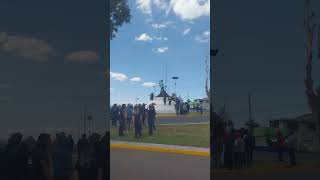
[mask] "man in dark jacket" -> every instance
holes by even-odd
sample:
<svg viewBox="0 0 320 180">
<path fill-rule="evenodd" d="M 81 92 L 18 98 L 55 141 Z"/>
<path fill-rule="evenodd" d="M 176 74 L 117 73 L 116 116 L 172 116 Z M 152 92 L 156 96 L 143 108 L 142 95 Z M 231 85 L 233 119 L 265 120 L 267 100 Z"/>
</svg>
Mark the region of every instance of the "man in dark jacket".
<svg viewBox="0 0 320 180">
<path fill-rule="evenodd" d="M 153 129 L 155 125 L 154 122 L 155 124 L 155 119 L 156 113 L 155 109 L 153 105 L 149 105 L 148 116 L 148 122 L 149 132 L 149 136 L 153 135 Z"/>
<path fill-rule="evenodd" d="M 289 136 L 286 141 L 288 147 L 289 159 L 290 165 L 295 166 L 296 166 L 296 158 L 295 154 L 297 145 L 297 138 L 294 133 L 295 132 L 291 131 Z"/>
</svg>

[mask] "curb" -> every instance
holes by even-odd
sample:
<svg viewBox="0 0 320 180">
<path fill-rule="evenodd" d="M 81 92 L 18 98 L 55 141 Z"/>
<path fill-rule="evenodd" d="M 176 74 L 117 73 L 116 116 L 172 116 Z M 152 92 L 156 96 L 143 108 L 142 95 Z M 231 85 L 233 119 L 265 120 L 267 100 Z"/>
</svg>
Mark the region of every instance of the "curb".
<svg viewBox="0 0 320 180">
<path fill-rule="evenodd" d="M 168 145 L 164 145 L 152 144 L 144 143 L 145 145 L 141 144 L 143 143 L 138 144 L 122 142 L 120 143 L 111 143 L 110 146 L 111 149 L 119 149 L 136 150 L 152 152 L 166 153 L 175 154 L 188 155 L 195 156 L 210 157 L 210 151 L 208 150 L 202 150 L 191 147 L 178 146 L 166 147 L 164 147 Z"/>
</svg>

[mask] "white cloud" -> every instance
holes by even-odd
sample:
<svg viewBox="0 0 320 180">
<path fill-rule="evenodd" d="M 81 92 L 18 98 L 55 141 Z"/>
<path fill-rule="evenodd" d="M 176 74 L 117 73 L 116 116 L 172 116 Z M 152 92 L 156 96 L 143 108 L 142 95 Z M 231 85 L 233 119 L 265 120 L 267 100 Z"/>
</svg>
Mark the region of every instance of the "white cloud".
<svg viewBox="0 0 320 180">
<path fill-rule="evenodd" d="M 77 51 L 72 53 L 71 53 L 65 56 L 65 59 L 70 62 L 81 63 L 93 63 L 98 61 L 99 57 L 97 53 L 93 51 Z"/>
<path fill-rule="evenodd" d="M 153 23 L 152 26 L 154 29 L 158 29 L 165 28 L 169 25 L 173 23 L 172 21 L 166 21 L 168 22 L 158 23 Z"/>
<path fill-rule="evenodd" d="M 154 37 L 153 38 L 153 39 L 160 40 L 162 40 L 162 37 L 158 37 L 156 36 Z"/>
<path fill-rule="evenodd" d="M 167 14 L 170 13 L 171 10 L 173 10 L 173 12 L 183 20 L 187 20 L 190 21 L 198 18 L 202 16 L 209 16 L 210 14 L 210 0 L 171 0 L 170 3 L 170 4 L 166 12 Z"/>
<path fill-rule="evenodd" d="M 168 2 L 167 4 L 166 0 L 153 0 L 153 2 L 158 8 L 162 10 L 166 10 L 168 7 Z"/>
<path fill-rule="evenodd" d="M 135 82 L 141 82 L 142 79 L 139 77 L 134 77 L 130 79 L 130 81 Z"/>
<path fill-rule="evenodd" d="M 158 85 L 156 83 L 152 82 L 146 82 L 142 84 L 142 86 L 147 87 L 152 87 Z"/>
<path fill-rule="evenodd" d="M 157 48 L 156 52 L 159 53 L 163 53 L 167 52 L 169 48 L 167 47 L 161 47 Z"/>
<path fill-rule="evenodd" d="M 160 37 L 154 36 L 153 39 L 158 40 L 168 40 L 168 38 L 166 37 Z"/>
<path fill-rule="evenodd" d="M 167 25 L 165 24 L 160 24 L 154 23 L 153 25 L 152 23 L 152 27 L 156 29 L 158 29 L 167 27 Z"/>
<path fill-rule="evenodd" d="M 197 35 L 195 38 L 195 40 L 202 43 L 209 42 L 210 38 L 210 32 L 208 31 L 204 31 L 201 35 Z"/>
<path fill-rule="evenodd" d="M 36 38 L 17 36 L 11 36 L 4 32 L 0 32 L 0 53 L 3 53 L 11 55 L 41 62 L 45 62 L 49 60 L 50 60 L 53 55 L 54 51 L 53 49 L 46 41 Z"/>
<path fill-rule="evenodd" d="M 111 78 L 119 81 L 126 81 L 128 78 L 126 75 L 122 73 L 110 72 L 110 74 Z"/>
<path fill-rule="evenodd" d="M 154 40 L 150 37 L 150 36 L 144 33 L 142 34 L 138 37 L 135 37 L 135 40 L 138 41 L 142 41 L 146 42 Z"/>
<path fill-rule="evenodd" d="M 188 28 L 183 31 L 183 35 L 187 35 L 189 32 L 190 34 L 191 28 Z"/>
<path fill-rule="evenodd" d="M 151 15 L 152 11 L 151 7 L 152 3 L 152 1 L 150 0 L 136 0 L 137 9 L 142 10 L 140 11 L 144 14 Z"/>
</svg>

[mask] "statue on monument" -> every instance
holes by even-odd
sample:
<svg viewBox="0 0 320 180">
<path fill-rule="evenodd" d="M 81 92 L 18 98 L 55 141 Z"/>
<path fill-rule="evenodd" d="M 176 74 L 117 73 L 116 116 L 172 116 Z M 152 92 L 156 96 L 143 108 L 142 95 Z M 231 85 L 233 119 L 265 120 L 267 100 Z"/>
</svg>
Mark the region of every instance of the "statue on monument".
<svg viewBox="0 0 320 180">
<path fill-rule="evenodd" d="M 161 89 L 161 91 L 164 91 L 164 85 L 163 80 L 160 80 L 159 85 L 159 86 Z"/>
</svg>

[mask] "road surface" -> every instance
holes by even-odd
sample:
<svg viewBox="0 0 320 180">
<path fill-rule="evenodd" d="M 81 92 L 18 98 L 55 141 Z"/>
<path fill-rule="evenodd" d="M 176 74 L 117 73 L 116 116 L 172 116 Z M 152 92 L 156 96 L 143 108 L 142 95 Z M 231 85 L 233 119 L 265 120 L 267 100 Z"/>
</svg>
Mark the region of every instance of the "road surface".
<svg viewBox="0 0 320 180">
<path fill-rule="evenodd" d="M 191 156 L 165 153 L 151 152 L 130 150 L 116 149 L 111 149 L 111 180 L 123 180 L 127 179 L 134 180 L 179 180 L 177 179 L 186 180 L 195 180 L 199 179 L 204 180 L 210 180 L 210 162 L 209 157 Z"/>
</svg>

